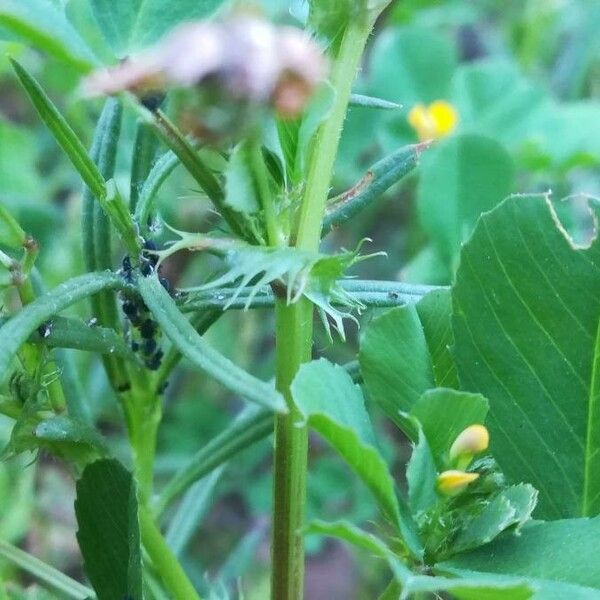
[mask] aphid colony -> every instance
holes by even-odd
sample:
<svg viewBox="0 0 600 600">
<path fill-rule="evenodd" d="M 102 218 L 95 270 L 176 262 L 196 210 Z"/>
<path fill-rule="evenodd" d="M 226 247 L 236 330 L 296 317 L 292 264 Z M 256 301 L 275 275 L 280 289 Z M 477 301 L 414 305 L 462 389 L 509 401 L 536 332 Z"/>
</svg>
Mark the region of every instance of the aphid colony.
<svg viewBox="0 0 600 600">
<path fill-rule="evenodd" d="M 142 298 L 138 295 L 124 290 L 121 294 L 122 310 L 131 326 L 128 332 L 132 351 L 140 355 L 146 367 L 151 370 L 157 370 L 160 366 L 164 353 L 160 346 L 161 333 L 157 323 L 152 316 Z M 156 252 L 159 248 L 153 240 L 146 240 L 139 258 L 140 264 L 139 270 L 144 277 L 149 276 L 157 270 L 158 256 Z M 130 257 L 125 255 L 122 262 L 121 274 L 128 283 L 133 283 L 134 273 Z M 159 281 L 167 291 L 171 294 L 171 284 L 165 277 L 159 277 Z"/>
</svg>

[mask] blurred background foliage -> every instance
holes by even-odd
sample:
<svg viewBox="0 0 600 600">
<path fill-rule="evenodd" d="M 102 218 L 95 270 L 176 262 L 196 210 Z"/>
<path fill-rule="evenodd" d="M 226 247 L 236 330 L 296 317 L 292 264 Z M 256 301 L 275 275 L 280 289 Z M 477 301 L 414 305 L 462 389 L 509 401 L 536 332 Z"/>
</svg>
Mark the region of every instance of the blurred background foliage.
<svg viewBox="0 0 600 600">
<path fill-rule="evenodd" d="M 455 129 L 423 154 L 419 169 L 354 221 L 326 237 L 325 248 L 354 247 L 357 239 L 372 237 L 369 251 L 385 250 L 389 256 L 362 263 L 354 272 L 366 278 L 450 284 L 461 247 L 481 212 L 489 210 L 510 193 L 551 192 L 564 225 L 576 241 L 587 241 L 594 231 L 582 197 L 599 193 L 600 125 L 600 0 L 404 0 L 392 3 L 377 26 L 354 91 L 402 104 L 400 109 L 387 111 L 355 106 L 349 111 L 336 170 L 334 194 L 354 185 L 375 161 L 402 146 L 419 140 L 407 117 L 415 105 L 443 100 L 453 107 L 458 117 Z M 117 57 L 154 41 L 162 32 L 140 27 L 141 34 L 116 46 L 103 39 L 88 0 L 0 0 L 34 16 L 42 3 L 54 5 L 56 21 L 42 24 L 51 32 L 59 27 L 67 51 L 40 52 L 23 37 L 0 26 L 0 200 L 41 244 L 39 267 L 49 288 L 83 271 L 79 221 L 81 182 L 28 103 L 9 67 L 7 56 L 16 57 L 39 79 L 88 147 L 101 103 L 83 100 L 78 88 L 81 73 L 92 58 L 87 47 L 103 62 L 115 62 Z M 177 509 L 166 536 L 200 587 L 210 586 L 235 597 L 239 586 L 247 599 L 267 598 L 270 491 L 270 441 L 264 441 L 195 485 Z M 0 538 L 18 544 L 67 573 L 80 574 L 81 566 L 74 535 L 73 483 L 61 464 L 44 455 L 0 462 Z M 195 451 L 223 429 L 241 405 L 212 382 L 190 372 L 183 362 L 165 392 L 165 418 L 160 431 L 157 477 L 159 485 Z M 315 439 L 311 449 L 308 495 L 308 517 L 343 518 L 363 524 L 377 516 L 367 492 L 322 442 Z M 383 585 L 377 565 L 360 563 L 339 544 L 308 538 L 307 598 L 373 598 Z M 273 373 L 273 321 L 268 312 L 228 313 L 207 333 L 210 342 L 241 365 L 266 378 Z M 74 352 L 85 395 L 103 431 L 128 461 L 118 408 L 97 356 Z M 183 169 L 177 169 L 160 191 L 161 214 L 172 226 L 199 231 L 214 220 L 207 202 Z M 213 268 L 203 257 L 178 255 L 166 267 L 175 282 L 205 280 Z M 115 178 L 122 193 L 129 189 L 128 175 L 136 116 L 126 113 Z M 262 10 L 280 22 L 299 23 L 307 12 L 302 0 L 264 0 Z M 353 327 L 347 343 L 332 345 L 321 331 L 314 351 L 342 363 L 354 358 L 359 332 Z M 12 572 L 0 559 L 0 571 L 15 598 L 48 598 L 28 580 Z M 400 465 L 406 460 L 405 442 L 393 436 L 381 418 L 380 427 L 385 451 Z M 183 115 L 182 103 L 173 96 L 168 109 L 176 117 Z M 0 419 L 0 445 L 7 441 L 10 422 Z M 83 304 L 73 310 L 83 318 L 93 317 Z M 9 309 L 14 301 L 7 293 L 2 306 Z M 217 7 L 219 0 L 197 5 Z"/>
</svg>

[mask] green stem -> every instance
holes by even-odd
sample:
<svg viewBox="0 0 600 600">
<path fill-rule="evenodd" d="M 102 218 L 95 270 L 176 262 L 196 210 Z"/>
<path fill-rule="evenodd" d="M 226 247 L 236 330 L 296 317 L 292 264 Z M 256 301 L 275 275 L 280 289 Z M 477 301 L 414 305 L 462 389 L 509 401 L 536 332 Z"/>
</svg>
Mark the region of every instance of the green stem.
<svg viewBox="0 0 600 600">
<path fill-rule="evenodd" d="M 143 544 L 154 566 L 174 600 L 200 600 L 200 597 L 175 556 L 167 544 L 155 523 L 148 509 L 140 505 L 140 525 Z"/>
<path fill-rule="evenodd" d="M 312 359 L 313 307 L 308 300 L 302 299 L 290 306 L 279 300 L 276 306 L 276 336 L 277 388 L 285 396 L 290 413 L 276 416 L 274 459 L 274 491 L 271 596 L 273 600 L 300 600 L 303 596 L 304 563 L 302 534 L 307 464 L 308 429 L 300 425 L 304 420 L 292 401 L 290 386 L 301 364 Z M 329 117 L 318 131 L 314 149 L 310 159 L 305 191 L 295 238 L 296 247 L 310 251 L 318 251 L 324 212 L 331 181 L 335 159 L 354 79 L 372 24 L 370 19 L 358 19 L 349 23 L 333 66 L 331 81 L 336 93 L 336 99 Z"/>
</svg>

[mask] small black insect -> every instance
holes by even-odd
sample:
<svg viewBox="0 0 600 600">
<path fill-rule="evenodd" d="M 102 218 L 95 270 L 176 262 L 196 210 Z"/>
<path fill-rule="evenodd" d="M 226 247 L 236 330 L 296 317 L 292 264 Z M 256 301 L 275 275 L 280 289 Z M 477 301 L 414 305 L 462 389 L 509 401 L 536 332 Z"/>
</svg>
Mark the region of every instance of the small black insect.
<svg viewBox="0 0 600 600">
<path fill-rule="evenodd" d="M 37 328 L 37 331 L 40 336 L 44 339 L 48 338 L 52 332 L 53 326 L 52 321 L 47 321 L 49 322 L 44 323 Z"/>
<path fill-rule="evenodd" d="M 130 257 L 127 255 L 123 258 L 122 263 L 121 274 L 126 282 L 133 283 L 133 271 Z"/>
<path fill-rule="evenodd" d="M 124 382 L 124 383 L 118 386 L 117 391 L 121 393 L 128 391 L 131 389 L 131 385 L 130 382 Z"/>
<path fill-rule="evenodd" d="M 135 352 L 139 351 L 140 347 L 139 343 L 137 341 L 133 340 L 131 342 L 131 349 L 134 353 Z"/>
<path fill-rule="evenodd" d="M 143 341 L 141 346 L 142 352 L 145 356 L 149 356 L 153 354 L 157 348 L 157 344 L 155 340 L 153 339 L 147 339 Z"/>
<path fill-rule="evenodd" d="M 122 308 L 124 313 L 129 317 L 133 316 L 133 315 L 137 314 L 137 305 L 133 302 L 130 300 L 125 300 L 122 304 Z"/>
<path fill-rule="evenodd" d="M 160 366 L 163 355 L 163 351 L 159 349 L 159 350 L 148 359 L 145 362 L 146 367 L 151 370 L 157 370 Z"/>
<path fill-rule="evenodd" d="M 156 322 L 151 319 L 146 319 L 140 326 L 140 334 L 143 338 L 150 339 L 154 336 L 157 330 L 157 326 Z"/>
</svg>

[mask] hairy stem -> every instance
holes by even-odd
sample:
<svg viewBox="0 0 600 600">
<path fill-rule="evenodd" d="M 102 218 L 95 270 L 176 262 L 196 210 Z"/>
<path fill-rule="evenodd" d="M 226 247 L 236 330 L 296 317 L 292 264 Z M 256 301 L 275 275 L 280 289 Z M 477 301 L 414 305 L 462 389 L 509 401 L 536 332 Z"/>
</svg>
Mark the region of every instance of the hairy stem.
<svg viewBox="0 0 600 600">
<path fill-rule="evenodd" d="M 307 460 L 308 432 L 291 396 L 290 386 L 301 364 L 310 360 L 312 351 L 313 317 L 313 305 L 303 297 L 296 304 L 286 305 L 281 300 L 276 303 L 276 319 L 277 388 L 284 395 L 290 412 L 286 415 L 276 417 L 274 460 L 274 492 L 271 597 L 275 600 L 300 600 L 303 596 L 304 565 L 302 532 L 304 509 Z M 371 27 L 371 21 L 358 19 L 349 23 L 333 66 L 331 81 L 336 93 L 336 99 L 329 117 L 318 132 L 314 149 L 310 159 L 307 180 L 295 238 L 296 248 L 316 252 L 319 246 L 323 217 L 339 142 L 354 79 Z"/>
</svg>

